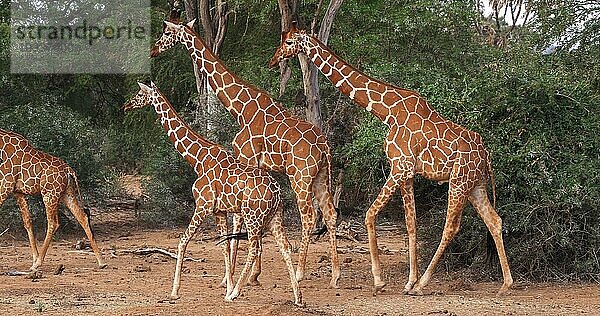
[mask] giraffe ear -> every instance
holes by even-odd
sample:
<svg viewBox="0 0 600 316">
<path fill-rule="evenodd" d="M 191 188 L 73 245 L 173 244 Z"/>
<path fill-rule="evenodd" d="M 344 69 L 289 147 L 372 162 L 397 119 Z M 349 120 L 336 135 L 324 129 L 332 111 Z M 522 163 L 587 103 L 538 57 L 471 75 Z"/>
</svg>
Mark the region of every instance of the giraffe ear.
<svg viewBox="0 0 600 316">
<path fill-rule="evenodd" d="M 290 27 L 290 32 L 296 32 L 297 30 L 297 21 L 292 21 L 291 28 Z"/>
<path fill-rule="evenodd" d="M 145 92 L 149 92 L 151 90 L 150 87 L 149 87 L 143 83 L 139 82 L 138 83 L 138 84 L 141 90 Z"/>
<path fill-rule="evenodd" d="M 153 81 L 150 82 L 150 87 L 153 89 L 157 89 L 157 87 Z"/>
<path fill-rule="evenodd" d="M 194 19 L 190 21 L 185 25 L 189 28 L 193 30 L 194 29 L 194 25 L 196 21 L 196 19 Z"/>
</svg>

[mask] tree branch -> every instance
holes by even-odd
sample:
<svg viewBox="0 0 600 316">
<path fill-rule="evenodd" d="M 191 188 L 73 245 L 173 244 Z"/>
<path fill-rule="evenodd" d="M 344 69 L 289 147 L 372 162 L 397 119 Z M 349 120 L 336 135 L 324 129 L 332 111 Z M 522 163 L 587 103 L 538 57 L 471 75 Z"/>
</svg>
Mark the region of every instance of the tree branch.
<svg viewBox="0 0 600 316">
<path fill-rule="evenodd" d="M 142 249 L 124 250 L 122 251 L 125 253 L 131 253 L 137 255 L 147 255 L 156 253 L 173 259 L 177 259 L 177 254 L 168 251 L 164 249 L 158 248 L 140 248 Z M 184 261 L 200 262 L 204 262 L 206 260 L 204 259 L 197 259 L 190 257 L 184 257 Z"/>
</svg>

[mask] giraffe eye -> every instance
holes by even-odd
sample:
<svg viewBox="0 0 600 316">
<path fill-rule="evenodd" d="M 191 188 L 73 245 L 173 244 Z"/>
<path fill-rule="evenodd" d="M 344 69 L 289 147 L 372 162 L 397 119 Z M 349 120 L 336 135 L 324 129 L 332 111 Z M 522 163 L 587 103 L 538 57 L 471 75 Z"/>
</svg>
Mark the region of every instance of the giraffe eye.
<svg viewBox="0 0 600 316">
<path fill-rule="evenodd" d="M 170 36 L 171 34 L 171 32 L 166 32 L 164 33 L 166 36 Z"/>
<path fill-rule="evenodd" d="M 285 43 L 287 45 L 292 45 L 293 43 L 293 41 L 291 40 L 286 40 Z"/>
</svg>

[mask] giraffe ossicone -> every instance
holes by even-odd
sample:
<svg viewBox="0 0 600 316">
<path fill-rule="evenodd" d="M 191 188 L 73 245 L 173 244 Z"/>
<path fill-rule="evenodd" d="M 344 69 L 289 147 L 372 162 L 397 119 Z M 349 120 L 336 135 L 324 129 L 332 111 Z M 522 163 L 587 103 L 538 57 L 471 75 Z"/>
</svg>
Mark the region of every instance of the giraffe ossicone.
<svg viewBox="0 0 600 316">
<path fill-rule="evenodd" d="M 303 278 L 309 241 L 315 222 L 315 213 L 312 202 L 315 197 L 323 214 L 323 218 L 329 234 L 332 273 L 330 287 L 337 287 L 340 274 L 340 264 L 337 252 L 336 227 L 337 214 L 333 204 L 331 189 L 331 156 L 329 144 L 321 131 L 314 125 L 290 114 L 266 92 L 246 83 L 231 72 L 227 68 L 210 50 L 193 30 L 190 23 L 186 25 L 165 21 L 163 33 L 151 50 L 150 57 L 155 57 L 178 43 L 183 44 L 220 101 L 240 125 L 240 129 L 234 138 L 232 145 L 235 156 L 244 164 L 284 173 L 288 176 L 292 189 L 295 193 L 302 223 L 302 238 L 296 275 L 299 281 Z"/>
<path fill-rule="evenodd" d="M 173 299 L 179 298 L 179 292 L 184 253 L 190 240 L 206 216 L 213 215 L 221 236 L 228 235 L 227 213 L 240 214 L 246 224 L 249 242 L 248 253 L 245 265 L 234 287 L 230 245 L 229 241 L 222 244 L 225 264 L 226 291 L 225 301 L 231 301 L 238 297 L 247 280 L 251 267 L 253 275 L 256 260 L 261 256 L 263 230 L 270 228 L 287 267 L 296 305 L 302 305 L 302 295 L 295 275 L 288 241 L 283 226 L 283 207 L 279 185 L 266 171 L 242 164 L 225 149 L 218 145 L 203 138 L 194 131 L 181 119 L 167 99 L 153 83 L 148 86 L 139 82 L 140 90 L 124 107 L 124 111 L 147 106 L 153 106 L 165 131 L 177 150 L 195 171 L 197 178 L 192 189 L 196 205 L 195 210 L 187 229 L 181 236 L 178 246 L 177 259 L 171 295 Z"/>
<path fill-rule="evenodd" d="M 407 294 L 420 294 L 430 278 L 446 247 L 459 230 L 461 214 L 467 201 L 471 202 L 491 233 L 498 253 L 503 274 L 503 283 L 498 294 L 506 293 L 513 282 L 502 238 L 502 221 L 487 197 L 487 184 L 489 178 L 495 205 L 495 187 L 490 155 L 484 146 L 480 135 L 442 117 L 416 92 L 398 87 L 370 77 L 359 71 L 337 56 L 332 50 L 317 39 L 292 24 L 290 31 L 282 33 L 282 42 L 269 63 L 273 66 L 300 53 L 306 54 L 316 66 L 338 89 L 387 125 L 389 130 L 385 140 L 385 150 L 391 169 L 386 183 L 368 210 L 364 220 L 368 233 L 375 292 L 381 290 L 386 284 L 381 278 L 381 266 L 377 244 L 375 225 L 377 215 L 388 202 L 396 190 L 401 189 L 409 242 L 409 277 L 404 289 Z M 448 205 L 445 225 L 440 243 L 424 274 L 418 278 L 416 227 L 416 214 L 414 201 L 413 178 L 417 174 L 438 182 L 449 182 Z"/>
</svg>

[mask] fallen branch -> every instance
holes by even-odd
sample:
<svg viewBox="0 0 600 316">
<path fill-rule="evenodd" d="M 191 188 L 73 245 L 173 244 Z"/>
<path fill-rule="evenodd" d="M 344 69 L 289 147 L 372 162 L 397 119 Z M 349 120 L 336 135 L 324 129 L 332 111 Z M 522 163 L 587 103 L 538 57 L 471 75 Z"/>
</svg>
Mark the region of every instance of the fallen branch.
<svg viewBox="0 0 600 316">
<path fill-rule="evenodd" d="M 338 248 L 338 253 L 344 254 L 348 253 L 352 253 L 365 254 L 369 253 L 369 251 L 367 248 L 360 246 L 356 247 L 354 247 Z"/>
<path fill-rule="evenodd" d="M 127 250 L 123 250 L 124 253 L 131 253 L 137 255 L 147 255 L 156 253 L 173 259 L 177 259 L 177 255 L 164 249 L 158 248 L 140 248 L 142 249 Z M 201 262 L 205 262 L 205 258 L 197 259 L 190 257 L 184 257 L 183 261 Z"/>
<path fill-rule="evenodd" d="M 1 234 L 0 232 L 0 237 L 6 233 L 9 229 L 10 228 L 6 228 Z"/>
<path fill-rule="evenodd" d="M 11 270 L 4 273 L 4 274 L 8 276 L 17 276 L 28 275 L 32 272 L 28 271 L 28 272 L 13 270 Z"/>
<path fill-rule="evenodd" d="M 67 251 L 67 253 L 75 253 L 82 254 L 95 255 L 95 253 L 91 251 L 77 250 L 70 250 L 72 251 Z"/>
</svg>

